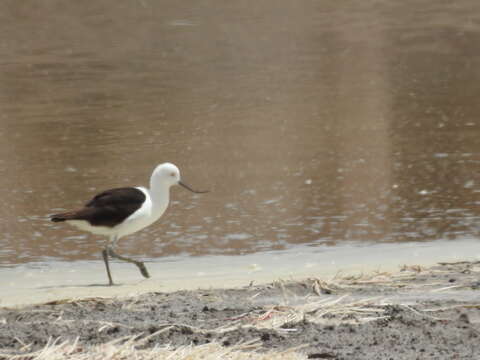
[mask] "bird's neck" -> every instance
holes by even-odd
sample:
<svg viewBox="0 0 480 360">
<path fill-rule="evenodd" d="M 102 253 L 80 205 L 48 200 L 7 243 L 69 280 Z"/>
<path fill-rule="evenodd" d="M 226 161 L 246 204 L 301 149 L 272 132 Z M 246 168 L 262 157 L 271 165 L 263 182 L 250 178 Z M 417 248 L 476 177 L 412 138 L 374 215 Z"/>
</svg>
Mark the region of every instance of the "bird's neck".
<svg viewBox="0 0 480 360">
<path fill-rule="evenodd" d="M 151 183 L 149 189 L 152 202 L 153 213 L 158 216 L 161 216 L 166 209 L 168 205 L 169 201 L 169 193 L 170 187 L 160 183 Z"/>
</svg>

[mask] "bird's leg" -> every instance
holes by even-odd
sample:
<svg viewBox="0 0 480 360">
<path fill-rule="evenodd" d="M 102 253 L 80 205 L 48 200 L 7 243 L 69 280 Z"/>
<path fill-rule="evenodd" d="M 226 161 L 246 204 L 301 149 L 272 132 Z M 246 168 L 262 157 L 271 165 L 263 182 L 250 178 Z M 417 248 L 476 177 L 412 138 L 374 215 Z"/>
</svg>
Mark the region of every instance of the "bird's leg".
<svg viewBox="0 0 480 360">
<path fill-rule="evenodd" d="M 108 251 L 110 256 L 127 262 L 135 264 L 139 269 L 141 273 L 145 278 L 149 278 L 150 276 L 143 262 L 122 256 L 118 254 L 110 247 L 109 246 Z"/>
<path fill-rule="evenodd" d="M 103 257 L 106 268 L 107 273 L 109 280 L 109 284 L 110 286 L 114 285 L 111 275 L 109 264 L 109 258 L 108 260 L 109 252 L 109 244 L 107 244 L 105 248 L 102 252 Z"/>
</svg>

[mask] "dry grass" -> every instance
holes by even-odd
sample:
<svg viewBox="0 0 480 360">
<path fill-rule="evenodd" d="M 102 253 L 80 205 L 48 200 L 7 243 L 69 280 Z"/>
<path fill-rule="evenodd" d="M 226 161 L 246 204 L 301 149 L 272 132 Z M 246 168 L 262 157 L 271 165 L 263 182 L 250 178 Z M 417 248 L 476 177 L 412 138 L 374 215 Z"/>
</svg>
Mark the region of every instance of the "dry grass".
<svg viewBox="0 0 480 360">
<path fill-rule="evenodd" d="M 111 342 L 97 346 L 90 346 L 80 345 L 78 341 L 72 343 L 52 340 L 41 350 L 29 353 L 30 344 L 24 344 L 21 356 L 0 352 L 0 359 L 13 360 L 113 360 L 131 359 L 146 360 L 152 359 L 197 360 L 241 360 L 245 359 L 258 360 L 302 360 L 308 358 L 297 348 L 281 352 L 270 351 L 261 353 L 254 351 L 260 347 L 261 342 L 250 342 L 224 347 L 217 343 L 194 346 L 183 346 L 176 349 L 166 346 L 158 346 L 148 349 L 142 349 L 143 345 L 156 336 L 173 328 L 186 328 L 195 333 L 201 333 L 205 332 L 223 334 L 242 328 L 273 329 L 285 335 L 299 331 L 294 324 L 304 321 L 329 323 L 336 322 L 353 322 L 357 323 L 381 319 L 384 311 L 380 306 L 375 306 L 380 299 L 376 298 L 351 301 L 348 295 L 332 298 L 315 295 L 306 297 L 301 300 L 299 305 L 288 305 L 292 296 L 297 297 L 286 289 L 283 282 L 277 283 L 284 291 L 282 304 L 272 305 L 261 310 L 257 309 L 226 320 L 224 325 L 215 329 L 204 329 L 184 324 L 158 324 L 162 329 L 148 336 L 141 334 L 133 337 L 121 338 Z M 316 292 L 321 292 L 320 288 L 326 288 L 334 292 L 333 284 L 320 283 L 319 280 L 313 280 L 311 287 L 317 287 Z M 98 322 L 98 332 L 103 331 L 112 324 L 104 322 Z M 101 301 L 99 298 L 90 300 Z M 287 326 L 290 322 L 293 326 Z"/>
<path fill-rule="evenodd" d="M 145 350 L 139 349 L 148 339 L 157 334 L 153 334 L 148 337 L 140 339 L 136 337 L 123 338 L 101 345 L 89 347 L 83 347 L 76 343 L 51 341 L 42 349 L 38 351 L 21 355 L 9 355 L 0 353 L 0 359 L 11 360 L 129 360 L 133 359 L 138 360 L 232 360 L 302 360 L 307 359 L 306 356 L 301 354 L 294 349 L 281 352 L 274 352 L 258 353 L 251 351 L 258 347 L 258 343 L 254 342 L 239 344 L 226 348 L 217 343 L 213 343 L 195 346 L 183 346 L 176 349 L 173 349 L 168 346 L 159 346 Z"/>
<path fill-rule="evenodd" d="M 312 323 L 322 323 L 326 324 L 339 323 L 361 323 L 386 318 L 380 314 L 384 314 L 384 304 L 381 298 L 372 298 L 350 301 L 348 294 L 332 300 L 326 299 L 311 301 L 297 306 L 279 305 L 272 306 L 262 311 L 254 311 L 246 313 L 231 319 L 231 322 L 222 327 L 215 329 L 216 332 L 226 332 L 234 330 L 239 327 L 245 328 L 272 329 L 282 333 L 288 333 L 300 331 L 294 326 L 287 326 L 290 324 L 294 324 L 305 321 Z M 382 302 L 382 307 L 378 304 Z"/>
<path fill-rule="evenodd" d="M 314 278 L 307 279 L 302 282 L 290 281 L 277 281 L 270 286 L 280 288 L 283 295 L 281 300 L 261 310 L 257 308 L 243 314 L 225 320 L 224 325 L 214 329 L 203 329 L 185 324 L 158 324 L 162 329 L 148 336 L 140 334 L 133 337 L 121 338 L 111 342 L 96 346 L 81 345 L 78 341 L 73 342 L 62 342 L 53 339 L 41 350 L 29 353 L 30 344 L 24 344 L 21 355 L 10 354 L 0 351 L 0 360 L 113 360 L 132 359 L 145 360 L 149 359 L 210 360 L 216 359 L 227 360 L 293 360 L 306 359 L 305 355 L 297 348 L 281 352 L 255 352 L 260 348 L 261 342 L 250 342 L 224 347 L 218 343 L 184 346 L 175 349 L 168 346 L 157 346 L 147 349 L 142 349 L 145 343 L 161 333 L 176 327 L 187 328 L 196 334 L 205 332 L 223 334 L 243 328 L 273 329 L 285 335 L 301 331 L 297 326 L 303 322 L 332 324 L 347 323 L 359 324 L 387 318 L 385 305 L 390 305 L 386 297 L 352 297 L 349 293 L 355 293 L 355 289 L 368 287 L 426 291 L 434 293 L 461 287 L 468 286 L 468 283 L 445 286 L 445 282 L 431 282 L 431 276 L 429 281 L 417 281 L 419 276 L 435 273 L 440 274 L 447 270 L 440 268 L 426 268 L 418 266 L 404 266 L 399 273 L 376 272 L 351 276 L 339 274 L 328 280 L 322 280 Z M 97 298 L 86 299 L 58 300 L 49 304 L 74 303 L 82 307 L 82 301 L 96 301 L 108 303 L 109 299 Z M 449 308 L 442 307 L 435 309 L 426 309 L 419 315 L 434 319 L 440 319 L 429 314 L 445 311 Z M 302 297 L 295 292 L 295 286 L 300 285 L 310 290 Z M 480 271 L 479 266 L 469 266 L 467 269 L 474 279 Z M 114 324 L 99 322 L 99 332 L 103 331 Z M 419 312 L 409 306 L 396 303 L 415 313 Z M 262 293 L 261 291 L 250 297 L 252 301 Z M 55 321 L 61 321 L 61 316 Z M 471 307 L 480 307 L 475 304 Z M 454 266 L 458 264 L 445 264 Z"/>
</svg>

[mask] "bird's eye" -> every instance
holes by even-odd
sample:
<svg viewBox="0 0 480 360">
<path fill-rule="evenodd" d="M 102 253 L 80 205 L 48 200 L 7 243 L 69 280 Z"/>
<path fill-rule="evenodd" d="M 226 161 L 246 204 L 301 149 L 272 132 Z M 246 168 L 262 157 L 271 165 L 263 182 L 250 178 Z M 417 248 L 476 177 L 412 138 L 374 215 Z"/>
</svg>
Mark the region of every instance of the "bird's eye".
<svg viewBox="0 0 480 360">
<path fill-rule="evenodd" d="M 171 177 L 175 177 L 176 174 L 172 172 L 170 175 Z"/>
</svg>

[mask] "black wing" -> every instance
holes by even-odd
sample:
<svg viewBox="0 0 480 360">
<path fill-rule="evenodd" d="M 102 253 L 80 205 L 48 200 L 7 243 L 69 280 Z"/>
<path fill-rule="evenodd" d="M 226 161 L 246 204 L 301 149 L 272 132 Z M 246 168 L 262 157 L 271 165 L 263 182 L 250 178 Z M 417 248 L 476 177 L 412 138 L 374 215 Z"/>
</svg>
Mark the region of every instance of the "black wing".
<svg viewBox="0 0 480 360">
<path fill-rule="evenodd" d="M 131 187 L 126 187 L 122 188 L 118 188 L 107 190 L 98 194 L 88 202 L 85 206 L 88 207 L 100 207 L 109 206 L 118 207 L 131 206 L 135 207 L 135 210 L 141 207 L 146 198 L 145 193 L 137 188 Z"/>
<path fill-rule="evenodd" d="M 113 227 L 122 222 L 142 206 L 146 198 L 145 193 L 137 188 L 129 187 L 117 188 L 108 190 L 98 194 L 86 204 L 84 208 L 76 211 L 53 215 L 50 220 L 54 221 L 79 220 L 85 220 L 94 226 L 102 226 Z"/>
</svg>

